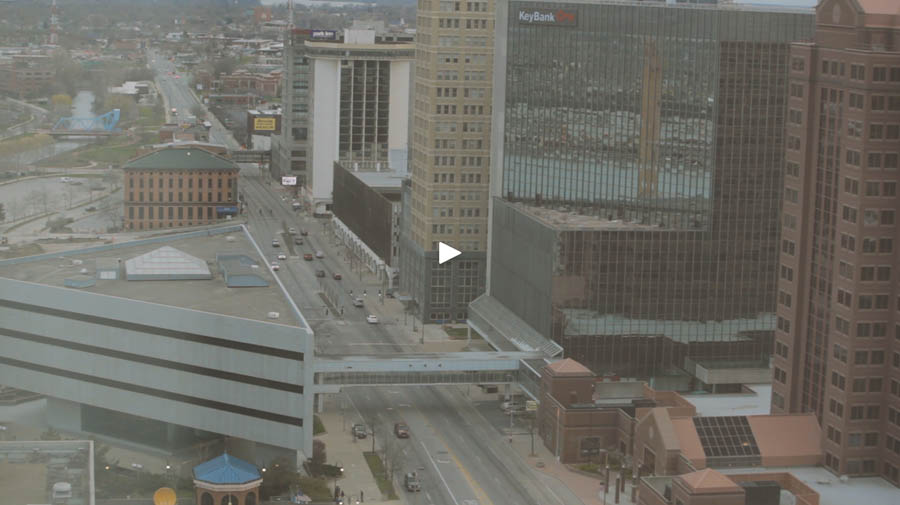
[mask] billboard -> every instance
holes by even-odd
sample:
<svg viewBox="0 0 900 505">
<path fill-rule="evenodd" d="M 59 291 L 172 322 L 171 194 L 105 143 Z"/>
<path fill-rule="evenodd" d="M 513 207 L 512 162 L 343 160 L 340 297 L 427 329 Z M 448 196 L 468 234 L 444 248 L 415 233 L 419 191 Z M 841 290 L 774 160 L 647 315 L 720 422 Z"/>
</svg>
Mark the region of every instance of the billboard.
<svg viewBox="0 0 900 505">
<path fill-rule="evenodd" d="M 276 127 L 276 118 L 272 117 L 259 117 L 254 119 L 254 125 L 253 129 L 257 131 L 275 131 Z"/>
<path fill-rule="evenodd" d="M 577 26 L 577 11 L 559 8 L 557 9 L 520 9 L 516 16 L 519 24 L 545 25 L 552 26 L 563 26 L 572 27 Z"/>
<path fill-rule="evenodd" d="M 295 176 L 282 176 L 282 185 L 289 186 L 295 186 L 297 183 L 297 177 Z"/>
<path fill-rule="evenodd" d="M 312 30 L 310 33 L 310 38 L 313 40 L 337 40 L 337 32 L 334 30 Z"/>
</svg>

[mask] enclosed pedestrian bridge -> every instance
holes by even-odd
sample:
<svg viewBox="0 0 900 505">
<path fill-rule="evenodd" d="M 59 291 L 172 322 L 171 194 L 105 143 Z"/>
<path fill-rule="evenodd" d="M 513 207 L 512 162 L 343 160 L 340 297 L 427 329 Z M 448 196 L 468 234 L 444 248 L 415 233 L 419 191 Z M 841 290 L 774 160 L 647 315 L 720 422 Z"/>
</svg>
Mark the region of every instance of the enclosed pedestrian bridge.
<svg viewBox="0 0 900 505">
<path fill-rule="evenodd" d="M 315 363 L 315 383 L 319 392 L 338 392 L 342 386 L 416 385 L 464 384 L 504 384 L 517 382 L 522 360 L 543 359 L 540 352 L 459 352 L 455 353 L 422 354 L 333 356 L 317 355 Z"/>
</svg>

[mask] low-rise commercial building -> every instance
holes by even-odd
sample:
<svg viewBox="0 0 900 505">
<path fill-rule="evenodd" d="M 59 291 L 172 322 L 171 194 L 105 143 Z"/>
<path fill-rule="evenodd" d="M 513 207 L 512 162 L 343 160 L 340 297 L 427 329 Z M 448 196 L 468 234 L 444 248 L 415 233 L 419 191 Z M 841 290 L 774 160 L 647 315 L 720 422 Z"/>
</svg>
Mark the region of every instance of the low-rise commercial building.
<svg viewBox="0 0 900 505">
<path fill-rule="evenodd" d="M 144 230 L 210 224 L 238 213 L 237 183 L 239 167 L 233 161 L 205 150 L 189 146 L 181 147 L 174 146 L 157 150 L 133 159 L 124 166 L 125 178 L 124 223 L 127 230 Z"/>
</svg>

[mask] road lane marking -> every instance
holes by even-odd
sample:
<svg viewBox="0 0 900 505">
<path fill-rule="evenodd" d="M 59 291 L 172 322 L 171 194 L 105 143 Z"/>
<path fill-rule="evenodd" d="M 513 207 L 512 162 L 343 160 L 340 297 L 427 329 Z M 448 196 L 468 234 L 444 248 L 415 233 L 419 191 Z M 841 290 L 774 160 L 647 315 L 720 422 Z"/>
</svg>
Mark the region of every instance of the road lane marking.
<svg viewBox="0 0 900 505">
<path fill-rule="evenodd" d="M 468 482 L 470 486 L 480 500 L 482 504 L 493 504 L 485 492 L 473 478 L 465 467 L 456 456 L 454 452 L 440 434 L 439 435 L 436 431 L 435 434 L 445 447 L 447 447 L 449 456 L 455 463 L 457 467 L 462 472 L 464 477 Z"/>
<path fill-rule="evenodd" d="M 431 462 L 437 473 L 439 477 L 443 483 L 449 494 L 455 505 L 460 505 L 453 493 L 451 489 L 434 460 L 431 456 L 428 450 L 423 441 L 420 440 L 420 444 L 421 444 L 427 456 Z"/>
</svg>

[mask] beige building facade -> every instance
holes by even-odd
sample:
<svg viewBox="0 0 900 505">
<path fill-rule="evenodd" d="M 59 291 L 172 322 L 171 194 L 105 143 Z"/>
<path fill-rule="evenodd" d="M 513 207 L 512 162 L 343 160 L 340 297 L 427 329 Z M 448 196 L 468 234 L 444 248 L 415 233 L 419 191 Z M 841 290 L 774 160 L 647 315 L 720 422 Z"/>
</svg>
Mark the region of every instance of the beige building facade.
<svg viewBox="0 0 900 505">
<path fill-rule="evenodd" d="M 487 228 L 493 49 L 494 1 L 419 0 L 418 9 L 413 113 L 410 131 L 411 146 L 409 162 L 411 177 L 405 193 L 406 218 L 400 253 L 401 289 L 411 296 L 417 314 L 427 321 L 465 320 L 468 303 L 483 291 Z M 438 242 L 443 242 L 463 252 L 459 258 L 440 266 L 437 261 Z"/>
</svg>

